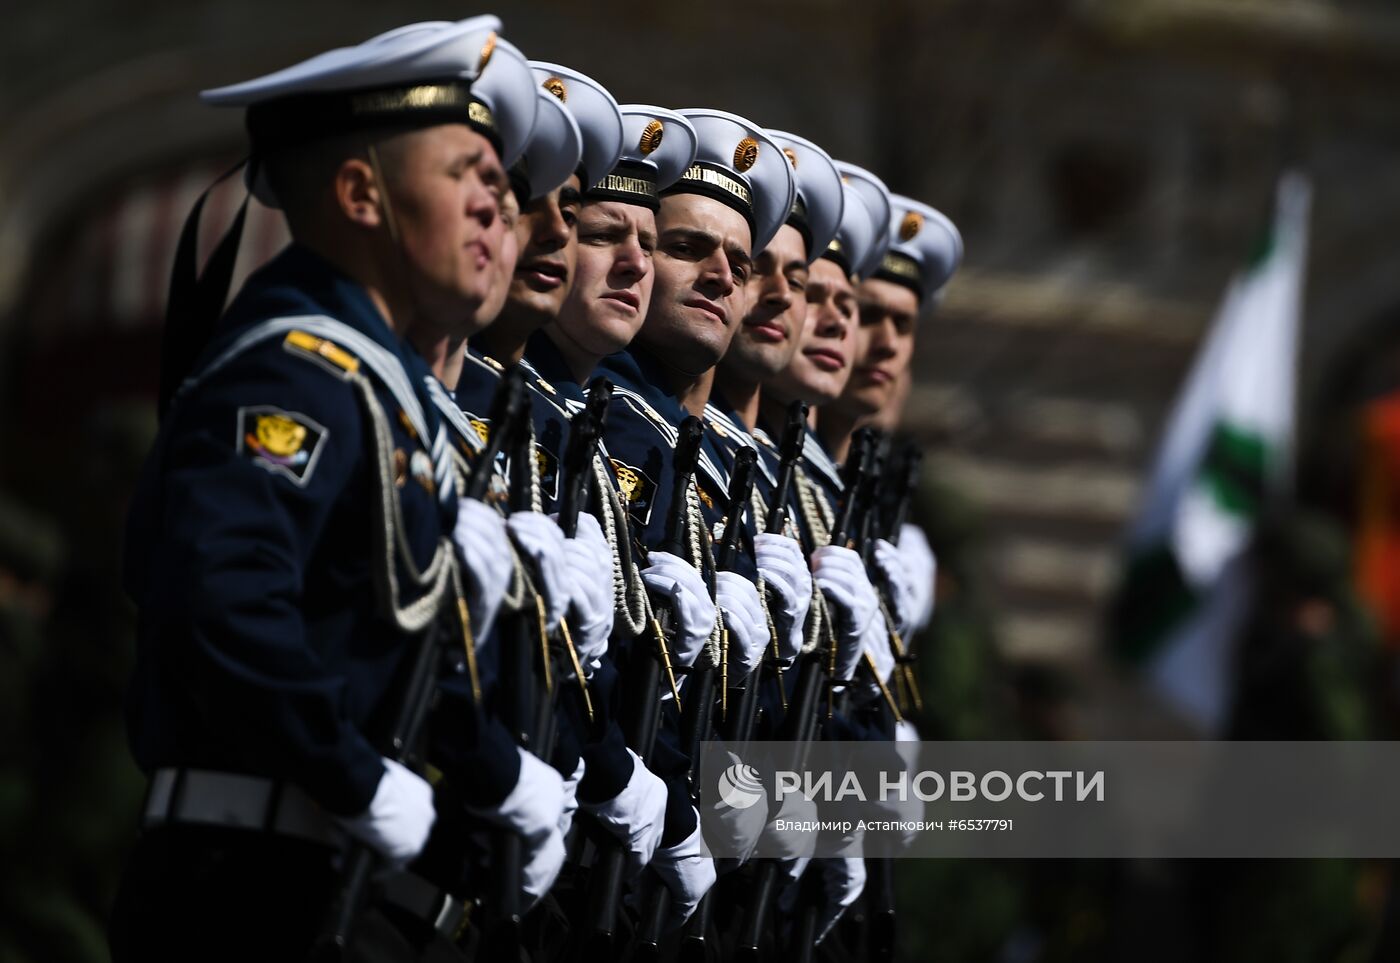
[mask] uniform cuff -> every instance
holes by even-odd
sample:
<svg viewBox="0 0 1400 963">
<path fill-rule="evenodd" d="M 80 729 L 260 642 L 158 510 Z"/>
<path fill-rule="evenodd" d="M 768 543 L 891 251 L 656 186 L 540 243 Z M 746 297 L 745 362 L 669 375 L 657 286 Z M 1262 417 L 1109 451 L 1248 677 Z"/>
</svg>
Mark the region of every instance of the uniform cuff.
<svg viewBox="0 0 1400 963">
<path fill-rule="evenodd" d="M 599 740 L 583 747 L 582 755 L 585 765 L 585 773 L 578 787 L 577 794 L 580 801 L 592 804 L 600 804 L 616 797 L 626 787 L 632 776 L 635 765 L 633 758 L 628 752 L 619 727 L 610 723 Z"/>
</svg>

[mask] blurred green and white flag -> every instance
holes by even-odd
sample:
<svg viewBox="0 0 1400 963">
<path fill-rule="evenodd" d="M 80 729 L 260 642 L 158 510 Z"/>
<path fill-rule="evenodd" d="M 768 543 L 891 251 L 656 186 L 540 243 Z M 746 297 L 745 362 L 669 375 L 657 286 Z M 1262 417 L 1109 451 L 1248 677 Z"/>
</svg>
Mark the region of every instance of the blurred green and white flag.
<svg viewBox="0 0 1400 963">
<path fill-rule="evenodd" d="M 1157 690 L 1206 734 L 1218 732 L 1228 716 L 1235 642 L 1249 603 L 1251 577 L 1239 560 L 1267 503 L 1291 483 L 1297 351 L 1311 190 L 1305 176 L 1291 172 L 1280 179 L 1272 231 L 1249 267 L 1232 281 L 1172 413 L 1149 480 L 1140 514 L 1129 531 L 1127 565 L 1111 628 L 1116 653 L 1144 670 Z"/>
</svg>

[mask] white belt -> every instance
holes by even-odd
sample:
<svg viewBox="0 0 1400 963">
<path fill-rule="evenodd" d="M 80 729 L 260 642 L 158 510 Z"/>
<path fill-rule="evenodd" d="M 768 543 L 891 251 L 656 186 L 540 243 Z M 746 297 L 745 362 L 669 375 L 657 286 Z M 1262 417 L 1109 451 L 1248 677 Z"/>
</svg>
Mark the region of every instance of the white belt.
<svg viewBox="0 0 1400 963">
<path fill-rule="evenodd" d="M 348 839 L 345 832 L 324 810 L 293 784 L 254 776 L 206 770 L 166 768 L 154 772 L 144 811 L 143 826 L 150 827 L 171 823 L 209 825 L 278 833 L 338 848 Z"/>
</svg>

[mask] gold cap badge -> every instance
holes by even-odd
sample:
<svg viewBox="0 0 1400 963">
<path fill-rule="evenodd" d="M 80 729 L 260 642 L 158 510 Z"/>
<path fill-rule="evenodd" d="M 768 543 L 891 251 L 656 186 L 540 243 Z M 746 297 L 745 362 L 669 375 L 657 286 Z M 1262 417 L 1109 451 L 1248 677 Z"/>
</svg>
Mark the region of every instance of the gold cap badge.
<svg viewBox="0 0 1400 963">
<path fill-rule="evenodd" d="M 908 242 L 918 235 L 922 227 L 924 219 L 922 215 L 915 211 L 908 211 L 900 224 L 899 236 L 902 242 Z"/>
<path fill-rule="evenodd" d="M 485 68 L 489 62 L 495 49 L 497 41 L 497 37 L 496 33 L 492 32 L 484 43 L 480 53 L 477 69 L 479 75 Z"/>
<path fill-rule="evenodd" d="M 643 155 L 648 155 L 656 150 L 662 142 L 664 129 L 662 122 L 654 119 L 647 124 L 642 133 L 639 144 L 639 149 Z"/>
<path fill-rule="evenodd" d="M 791 148 L 785 147 L 781 149 L 795 171 L 798 166 L 798 158 L 796 153 Z"/>
<path fill-rule="evenodd" d="M 557 77 L 550 77 L 543 82 L 542 87 L 562 102 L 567 102 L 567 88 L 563 81 Z"/>
<path fill-rule="evenodd" d="M 744 137 L 736 147 L 733 159 L 734 168 L 741 173 L 745 172 L 753 167 L 756 162 L 759 150 L 759 143 L 750 137 Z"/>
</svg>

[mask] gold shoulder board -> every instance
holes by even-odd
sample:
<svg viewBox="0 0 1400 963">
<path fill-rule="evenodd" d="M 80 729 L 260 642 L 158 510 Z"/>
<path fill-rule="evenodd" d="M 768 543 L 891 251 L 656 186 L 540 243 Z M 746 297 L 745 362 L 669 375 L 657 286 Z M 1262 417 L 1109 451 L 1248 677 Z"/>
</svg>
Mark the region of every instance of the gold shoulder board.
<svg viewBox="0 0 1400 963">
<path fill-rule="evenodd" d="M 300 330 L 294 330 L 288 333 L 284 341 L 284 347 L 291 351 L 304 354 L 316 359 L 324 360 L 350 374 L 357 373 L 360 366 L 360 360 L 344 349 L 330 341 Z"/>
</svg>

